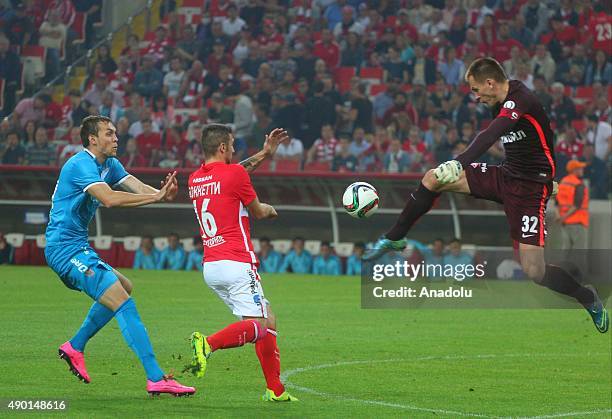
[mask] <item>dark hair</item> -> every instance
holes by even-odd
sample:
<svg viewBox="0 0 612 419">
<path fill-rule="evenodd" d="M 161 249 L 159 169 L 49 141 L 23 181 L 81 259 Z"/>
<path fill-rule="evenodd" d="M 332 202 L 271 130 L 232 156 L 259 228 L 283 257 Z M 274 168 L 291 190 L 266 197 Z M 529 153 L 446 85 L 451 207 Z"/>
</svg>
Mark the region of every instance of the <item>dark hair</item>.
<svg viewBox="0 0 612 419">
<path fill-rule="evenodd" d="M 202 148 L 206 158 L 213 156 L 217 152 L 219 145 L 223 143 L 228 144 L 233 130 L 229 126 L 222 124 L 208 124 L 202 130 L 202 136 L 201 138 Z"/>
<path fill-rule="evenodd" d="M 201 242 L 202 238 L 198 235 L 197 235 L 193 237 L 193 244 L 196 245 Z"/>
<path fill-rule="evenodd" d="M 12 135 L 16 135 L 20 140 L 20 135 L 18 131 L 14 130 L 10 130 L 5 134 L 5 138 L 7 138 Z"/>
<path fill-rule="evenodd" d="M 303 237 L 299 236 L 297 236 L 292 240 L 295 241 L 300 241 L 304 242 L 305 241 Z"/>
<path fill-rule="evenodd" d="M 82 143 L 84 147 L 89 147 L 89 136 L 98 136 L 98 123 L 112 123 L 111 119 L 107 117 L 96 115 L 92 116 L 88 116 L 83 119 L 80 130 L 80 135 Z"/>
<path fill-rule="evenodd" d="M 465 74 L 465 81 L 467 82 L 469 77 L 473 77 L 477 82 L 481 83 L 490 78 L 498 82 L 506 81 L 508 78 L 501 64 L 496 60 L 490 57 L 486 57 L 482 58 L 479 58 L 473 61 L 468 68 Z"/>
<path fill-rule="evenodd" d="M 355 242 L 354 244 L 354 248 L 358 248 L 365 249 L 365 243 L 360 241 L 359 242 Z"/>
<path fill-rule="evenodd" d="M 331 248 L 331 245 L 329 241 L 322 241 L 320 246 L 322 246 L 320 247 L 326 246 Z"/>
<path fill-rule="evenodd" d="M 433 243 L 438 242 L 438 241 L 444 243 L 444 240 L 441 238 L 437 238 L 433 240 Z"/>
<path fill-rule="evenodd" d="M 269 237 L 265 236 L 263 238 L 262 236 L 259 240 L 260 244 L 262 242 L 265 242 L 270 243 L 271 241 Z"/>
<path fill-rule="evenodd" d="M 149 235 L 146 235 L 142 236 L 141 240 L 148 239 L 152 241 L 153 241 L 153 236 Z"/>
<path fill-rule="evenodd" d="M 172 232 L 167 236 L 170 237 L 176 237 L 178 240 L 179 236 L 178 233 L 174 232 Z"/>
</svg>

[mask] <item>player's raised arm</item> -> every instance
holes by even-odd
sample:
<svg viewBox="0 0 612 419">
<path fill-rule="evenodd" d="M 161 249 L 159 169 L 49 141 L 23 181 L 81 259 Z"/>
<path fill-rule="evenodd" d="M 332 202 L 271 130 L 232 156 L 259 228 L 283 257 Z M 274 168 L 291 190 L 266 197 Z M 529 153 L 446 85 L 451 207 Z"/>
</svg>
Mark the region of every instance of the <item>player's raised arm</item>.
<svg viewBox="0 0 612 419">
<path fill-rule="evenodd" d="M 505 117 L 498 117 L 491 122 L 487 128 L 479 132 L 474 139 L 463 152 L 457 156 L 455 160 L 459 161 L 463 167 L 473 162 L 486 152 L 486 151 L 498 141 L 500 137 L 510 130 L 516 123 L 516 120 Z"/>
<path fill-rule="evenodd" d="M 252 156 L 238 163 L 241 165 L 250 173 L 256 169 L 266 158 L 272 157 L 275 153 L 279 145 L 289 138 L 286 130 L 280 128 L 276 128 L 270 132 L 270 134 L 266 135 L 265 141 L 262 150 L 261 150 Z"/>
<path fill-rule="evenodd" d="M 271 205 L 260 202 L 258 198 L 255 198 L 247 207 L 250 213 L 257 219 L 265 219 L 276 218 L 278 214 L 275 209 Z"/>
<path fill-rule="evenodd" d="M 175 177 L 177 173 L 172 173 L 167 180 L 163 187 L 157 193 L 134 193 L 118 191 L 114 191 L 108 184 L 102 182 L 94 184 L 85 191 L 94 197 L 106 207 L 136 207 L 151 204 L 165 200 L 173 190 L 176 181 Z"/>
<path fill-rule="evenodd" d="M 155 194 L 159 192 L 159 190 L 151 186 L 146 184 L 131 174 L 119 185 L 124 191 L 136 194 Z M 178 191 L 178 183 L 176 179 L 176 172 L 172 172 L 167 174 L 166 178 L 161 183 L 161 188 L 170 181 L 168 191 L 164 200 L 166 201 L 170 201 L 174 199 Z"/>
</svg>

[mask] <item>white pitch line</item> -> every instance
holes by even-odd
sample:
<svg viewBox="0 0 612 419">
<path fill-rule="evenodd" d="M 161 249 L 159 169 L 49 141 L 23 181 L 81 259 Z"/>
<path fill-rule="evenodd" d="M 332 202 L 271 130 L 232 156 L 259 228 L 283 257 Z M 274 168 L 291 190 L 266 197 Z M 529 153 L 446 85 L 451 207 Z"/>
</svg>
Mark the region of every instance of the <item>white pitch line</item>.
<svg viewBox="0 0 612 419">
<path fill-rule="evenodd" d="M 442 409 L 430 408 L 373 400 L 351 398 L 324 392 L 294 384 L 289 379 L 291 376 L 305 372 L 352 365 L 399 362 L 410 362 L 434 360 L 452 360 L 498 358 L 530 358 L 583 357 L 609 355 L 606 353 L 587 353 L 583 354 L 498 354 L 464 355 L 431 356 L 419 357 L 411 359 L 362 360 L 323 364 L 289 370 L 281 374 L 281 378 L 287 386 L 303 392 L 313 394 L 321 397 L 337 399 L 343 401 L 382 406 L 387 407 L 410 410 L 444 414 L 466 417 L 474 417 L 494 419 L 507 419 L 512 417 L 495 416 L 477 413 L 461 412 Z M 601 409 L 601 410 L 578 412 L 571 412 L 547 415 L 531 416 L 521 416 L 520 419 L 544 419 L 579 416 L 586 416 L 607 413 L 612 413 L 612 409 Z"/>
</svg>

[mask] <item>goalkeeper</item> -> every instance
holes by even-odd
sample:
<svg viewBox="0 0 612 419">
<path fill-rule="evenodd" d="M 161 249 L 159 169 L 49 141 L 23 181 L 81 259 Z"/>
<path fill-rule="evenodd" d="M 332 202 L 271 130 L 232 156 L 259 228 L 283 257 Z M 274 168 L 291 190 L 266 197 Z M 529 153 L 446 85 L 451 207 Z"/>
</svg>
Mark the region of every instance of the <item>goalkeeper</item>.
<svg viewBox="0 0 612 419">
<path fill-rule="evenodd" d="M 494 118 L 486 129 L 477 134 L 465 151 L 454 160 L 443 163 L 426 173 L 417 189 L 411 193 L 409 200 L 396 223 L 374 246 L 372 250 L 365 255 L 364 260 L 372 260 L 391 250 L 402 250 L 406 245 L 406 235 L 414 223 L 431 209 L 441 192 L 457 192 L 492 201 L 502 204 L 508 220 L 512 239 L 518 243 L 522 267 L 527 276 L 540 285 L 575 299 L 588 311 L 598 331 L 604 334 L 608 329 L 609 321 L 608 314 L 594 288 L 581 285 L 571 273 L 560 267 L 546 263 L 544 258 L 546 205 L 553 192 L 555 171 L 554 138 L 549 119 L 539 100 L 521 81 L 508 79 L 501 65 L 493 58 L 478 58 L 466 70 L 465 79 L 477 101 L 486 104 L 492 109 Z M 499 167 L 474 162 L 498 140 L 502 141 L 505 152 L 505 160 Z"/>
</svg>

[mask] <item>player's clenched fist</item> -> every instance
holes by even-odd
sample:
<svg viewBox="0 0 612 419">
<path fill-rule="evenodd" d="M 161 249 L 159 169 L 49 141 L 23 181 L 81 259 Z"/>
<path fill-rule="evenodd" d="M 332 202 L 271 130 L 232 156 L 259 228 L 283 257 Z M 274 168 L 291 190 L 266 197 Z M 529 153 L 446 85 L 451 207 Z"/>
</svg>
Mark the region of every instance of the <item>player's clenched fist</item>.
<svg viewBox="0 0 612 419">
<path fill-rule="evenodd" d="M 444 184 L 453 183 L 459 180 L 461 174 L 463 170 L 461 163 L 455 160 L 451 160 L 441 164 L 434 170 L 434 174 L 437 180 L 440 184 Z"/>
</svg>

